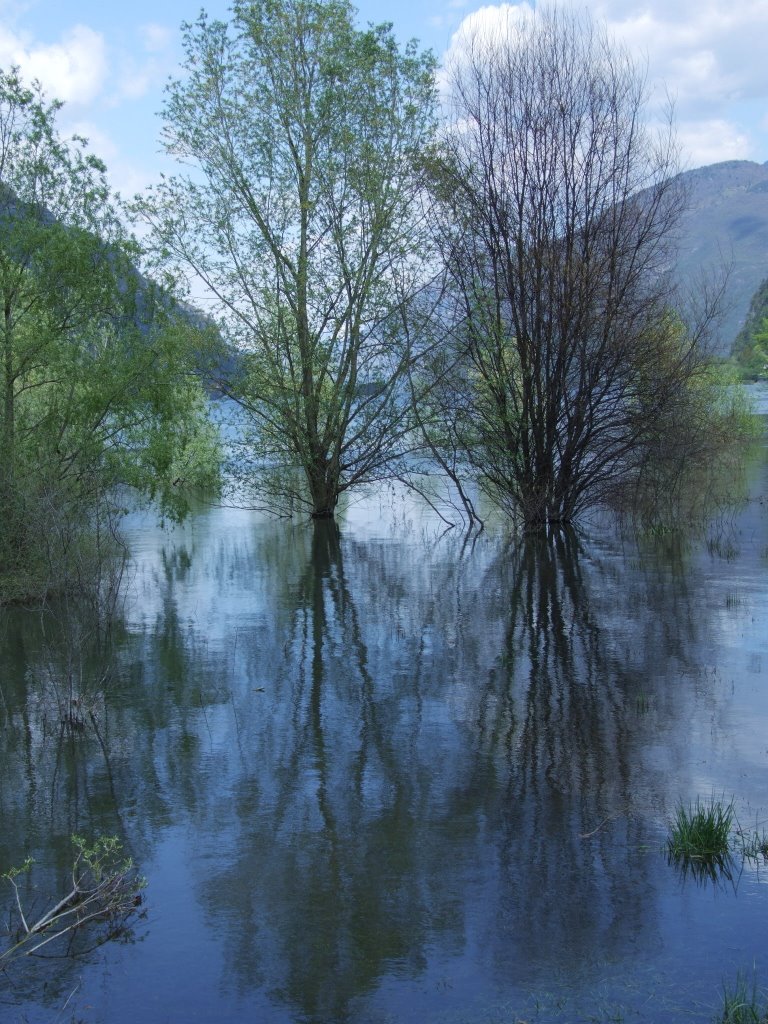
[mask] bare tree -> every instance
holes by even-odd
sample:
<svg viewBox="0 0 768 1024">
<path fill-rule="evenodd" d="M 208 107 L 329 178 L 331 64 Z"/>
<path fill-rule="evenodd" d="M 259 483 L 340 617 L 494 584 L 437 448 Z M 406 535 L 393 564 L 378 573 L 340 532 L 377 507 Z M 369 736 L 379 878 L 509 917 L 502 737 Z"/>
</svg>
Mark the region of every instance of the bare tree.
<svg viewBox="0 0 768 1024">
<path fill-rule="evenodd" d="M 636 478 L 652 444 L 658 450 L 658 425 L 674 423 L 704 366 L 704 331 L 689 329 L 673 311 L 664 272 L 669 268 L 675 223 L 685 199 L 676 173 L 676 149 L 670 116 L 660 132 L 651 133 L 644 118 L 646 81 L 630 57 L 585 15 L 548 8 L 527 16 L 509 7 L 493 34 L 477 31 L 467 37 L 449 69 L 452 115 L 442 154 L 433 163 L 433 181 L 441 223 L 439 233 L 452 299 L 441 304 L 442 321 L 450 328 L 439 364 L 434 395 L 442 395 L 443 416 L 433 428 L 446 444 L 460 447 L 482 486 L 530 528 L 571 520 L 621 482 Z"/>
</svg>

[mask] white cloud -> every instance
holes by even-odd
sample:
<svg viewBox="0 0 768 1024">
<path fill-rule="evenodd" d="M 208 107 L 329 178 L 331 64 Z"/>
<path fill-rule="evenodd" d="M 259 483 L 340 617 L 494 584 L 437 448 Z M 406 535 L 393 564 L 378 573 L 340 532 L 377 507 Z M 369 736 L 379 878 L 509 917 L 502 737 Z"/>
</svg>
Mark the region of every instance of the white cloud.
<svg viewBox="0 0 768 1024">
<path fill-rule="evenodd" d="M 593 14 L 605 19 L 612 34 L 623 41 L 634 55 L 647 57 L 651 78 L 665 82 L 680 104 L 703 112 L 706 104 L 726 104 L 735 99 L 766 95 L 768 91 L 768 63 L 765 59 L 765 41 L 768 37 L 768 4 L 763 0 L 710 0 L 704 3 L 682 0 L 672 3 L 650 0 L 640 14 L 623 10 L 621 0 L 604 0 L 592 6 Z"/>
<path fill-rule="evenodd" d="M 74 103 L 89 103 L 97 97 L 103 87 L 107 74 L 106 44 L 102 35 L 85 25 L 76 25 L 63 34 L 59 42 L 48 44 L 34 42 L 28 37 L 0 27 L 0 64 L 5 66 L 18 65 L 25 80 L 38 79 L 50 97 Z"/>
<path fill-rule="evenodd" d="M 465 16 L 451 37 L 449 46 L 443 57 L 437 79 L 438 92 L 446 100 L 450 92 L 449 83 L 452 74 L 463 65 L 468 56 L 477 45 L 485 52 L 487 47 L 494 48 L 501 45 L 518 31 L 520 26 L 530 21 L 534 16 L 534 7 L 526 0 L 518 4 L 505 3 L 480 7 Z"/>
<path fill-rule="evenodd" d="M 720 119 L 679 122 L 677 128 L 678 139 L 689 166 L 693 168 L 727 160 L 744 159 L 751 159 L 755 156 L 749 135 L 731 122 Z"/>
<path fill-rule="evenodd" d="M 768 61 L 764 52 L 768 33 L 768 2 L 764 0 L 647 0 L 639 14 L 632 0 L 595 0 L 591 13 L 606 20 L 610 32 L 624 43 L 634 57 L 647 60 L 649 81 L 659 96 L 665 90 L 674 100 L 678 123 L 678 136 L 687 159 L 695 166 L 727 159 L 766 159 L 765 145 L 759 134 L 756 118 L 744 114 L 749 105 L 762 100 L 768 103 Z"/>
<path fill-rule="evenodd" d="M 0 66 L 18 65 L 25 81 L 39 80 L 50 98 L 85 105 L 99 98 L 109 89 L 107 104 L 114 107 L 125 99 L 132 100 L 139 99 L 164 80 L 171 71 L 175 58 L 173 47 L 177 32 L 155 22 L 141 25 L 137 30 L 138 46 L 131 52 L 125 44 L 113 49 L 108 58 L 106 40 L 102 34 L 85 25 L 79 24 L 67 30 L 55 43 L 43 43 L 26 34 L 0 24 Z"/>
<path fill-rule="evenodd" d="M 653 101 L 662 102 L 667 95 L 674 101 L 684 158 L 696 164 L 735 158 L 768 159 L 758 121 L 768 106 L 768 62 L 765 45 L 768 38 L 768 0 L 586 0 L 594 21 L 605 24 L 611 37 L 624 44 L 630 54 L 647 73 Z M 531 15 L 531 6 L 526 0 L 516 5 L 485 6 L 467 16 L 453 36 L 445 61 L 454 59 L 462 44 L 478 30 L 501 40 L 516 22 Z M 579 12 L 584 10 L 585 0 L 554 0 Z"/>
<path fill-rule="evenodd" d="M 499 42 L 506 36 L 514 32 L 518 25 L 528 22 L 533 17 L 534 9 L 526 0 L 518 4 L 505 3 L 480 7 L 466 16 L 452 37 L 448 54 L 456 56 L 467 43 L 476 38 L 491 39 Z"/>
<path fill-rule="evenodd" d="M 587 5 L 594 19 L 605 24 L 611 36 L 624 43 L 631 54 L 641 62 L 647 60 L 651 80 L 663 81 L 680 103 L 702 106 L 713 101 L 727 103 L 734 99 L 768 95 L 768 61 L 765 56 L 768 33 L 768 1 L 761 0 L 648 0 L 640 7 L 629 0 L 595 0 Z M 517 21 L 530 17 L 532 7 L 524 0 L 522 3 L 482 7 L 466 17 L 453 37 L 451 48 L 481 27 L 484 32 L 501 34 Z M 581 11 L 584 0 L 559 0 Z"/>
</svg>

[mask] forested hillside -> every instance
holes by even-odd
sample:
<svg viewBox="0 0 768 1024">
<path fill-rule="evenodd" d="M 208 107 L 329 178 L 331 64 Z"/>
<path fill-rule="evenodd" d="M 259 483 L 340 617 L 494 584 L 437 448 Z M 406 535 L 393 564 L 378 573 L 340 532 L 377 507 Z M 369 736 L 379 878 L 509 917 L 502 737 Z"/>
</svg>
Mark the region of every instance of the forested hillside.
<svg viewBox="0 0 768 1024">
<path fill-rule="evenodd" d="M 735 357 L 747 376 L 755 378 L 768 376 L 768 277 L 759 286 L 752 299 L 745 324 L 735 339 L 733 353 Z"/>
<path fill-rule="evenodd" d="M 689 192 L 687 209 L 679 224 L 676 275 L 683 291 L 697 291 L 703 275 L 717 274 L 719 266 L 729 268 L 723 316 L 716 332 L 716 348 L 719 355 L 728 355 L 747 318 L 752 297 L 768 274 L 768 165 L 745 161 L 728 161 L 685 172 L 681 177 Z"/>
</svg>

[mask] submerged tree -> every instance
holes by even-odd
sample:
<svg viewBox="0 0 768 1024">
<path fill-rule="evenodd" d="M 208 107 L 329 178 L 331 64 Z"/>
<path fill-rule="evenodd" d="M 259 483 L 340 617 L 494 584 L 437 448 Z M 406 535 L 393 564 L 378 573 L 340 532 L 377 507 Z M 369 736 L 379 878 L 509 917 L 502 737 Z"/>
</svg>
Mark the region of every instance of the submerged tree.
<svg viewBox="0 0 768 1024">
<path fill-rule="evenodd" d="M 62 140 L 55 122 L 60 103 L 47 101 L 37 85 L 27 88 L 14 71 L 0 73 L 0 301 L 3 307 L 0 340 L 0 498 L 4 524 L 0 540 L 0 597 L 25 597 L 61 586 L 66 562 L 83 549 L 74 540 L 93 536 L 116 511 L 115 486 L 129 483 L 158 499 L 165 510 L 180 514 L 188 496 L 181 482 L 210 482 L 216 475 L 212 440 L 200 388 L 189 374 L 188 332 L 166 297 L 135 271 L 138 248 L 125 234 L 107 184 L 105 166 L 88 152 L 84 139 Z"/>
<path fill-rule="evenodd" d="M 648 444 L 659 450 L 659 426 L 674 423 L 690 404 L 685 397 L 705 365 L 704 328 L 712 309 L 690 330 L 672 312 L 664 273 L 669 267 L 673 230 L 684 199 L 675 176 L 675 147 L 671 126 L 654 136 L 644 123 L 645 81 L 630 58 L 584 15 L 553 9 L 506 8 L 493 33 L 468 34 L 449 69 L 453 109 L 442 158 L 434 162 L 434 190 L 441 213 L 440 237 L 452 299 L 440 308 L 450 336 L 434 369 L 436 409 L 427 427 L 433 442 L 461 450 L 484 488 L 531 528 L 570 520 L 621 484 L 635 478 L 648 457 Z"/>
<path fill-rule="evenodd" d="M 202 16 L 185 30 L 186 76 L 171 85 L 163 119 L 166 150 L 194 168 L 189 174 L 165 180 L 144 207 L 145 216 L 154 224 L 164 258 L 202 281 L 214 298 L 226 338 L 238 353 L 235 372 L 219 375 L 218 386 L 240 405 L 253 429 L 249 453 L 252 466 L 300 470 L 300 485 L 287 473 L 276 487 L 281 496 L 295 498 L 316 517 L 332 516 L 341 492 L 389 471 L 407 444 L 408 421 L 401 383 L 413 354 L 399 337 L 398 308 L 419 284 L 427 235 L 418 207 L 420 185 L 415 158 L 433 133 L 433 60 L 410 44 L 401 52 L 388 24 L 359 31 L 353 27 L 353 8 L 344 0 L 258 0 L 235 3 L 231 27 Z"/>
</svg>

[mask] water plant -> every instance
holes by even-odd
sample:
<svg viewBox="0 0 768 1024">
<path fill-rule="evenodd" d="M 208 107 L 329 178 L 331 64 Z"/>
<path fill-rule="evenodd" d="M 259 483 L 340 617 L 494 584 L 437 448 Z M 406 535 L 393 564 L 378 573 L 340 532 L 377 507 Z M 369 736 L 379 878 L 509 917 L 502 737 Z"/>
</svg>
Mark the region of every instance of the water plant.
<svg viewBox="0 0 768 1024">
<path fill-rule="evenodd" d="M 645 714 L 649 712 L 651 707 L 651 701 L 649 695 L 644 692 L 639 692 L 636 697 L 636 709 L 639 714 Z"/>
<path fill-rule="evenodd" d="M 695 803 L 686 805 L 682 801 L 677 805 L 675 817 L 667 844 L 667 848 L 671 857 L 677 860 L 712 860 L 725 857 L 728 853 L 731 833 L 735 817 L 733 800 L 726 803 L 723 798 L 718 799 L 713 795 L 707 802 L 697 797 Z"/>
<path fill-rule="evenodd" d="M 757 829 L 748 832 L 738 831 L 741 852 L 744 857 L 755 861 L 759 861 L 761 857 L 764 861 L 768 861 L 768 833 L 764 830 L 759 831 Z"/>
<path fill-rule="evenodd" d="M 65 956 L 84 953 L 109 940 L 128 937 L 130 920 L 142 913 L 142 891 L 146 882 L 136 871 L 131 859 L 123 856 L 122 845 L 117 836 L 99 836 L 91 844 L 80 836 L 72 835 L 73 859 L 71 874 L 71 886 L 68 892 L 40 917 L 32 918 L 22 904 L 19 877 L 29 873 L 34 863 L 34 859 L 28 856 L 21 867 L 12 867 L 0 876 L 12 889 L 14 903 L 10 918 L 17 917 L 17 926 L 9 931 L 10 945 L 0 953 L 0 971 L 21 956 L 40 956 L 43 948 L 64 939 Z M 77 948 L 72 942 L 87 926 L 90 932 L 90 940 L 84 948 Z"/>
<path fill-rule="evenodd" d="M 714 1019 L 715 1024 L 768 1024 L 768 1002 L 761 1001 L 761 995 L 758 991 L 756 978 L 753 974 L 751 986 L 744 974 L 738 973 L 733 990 L 725 983 L 723 987 L 722 1007 Z"/>
</svg>

